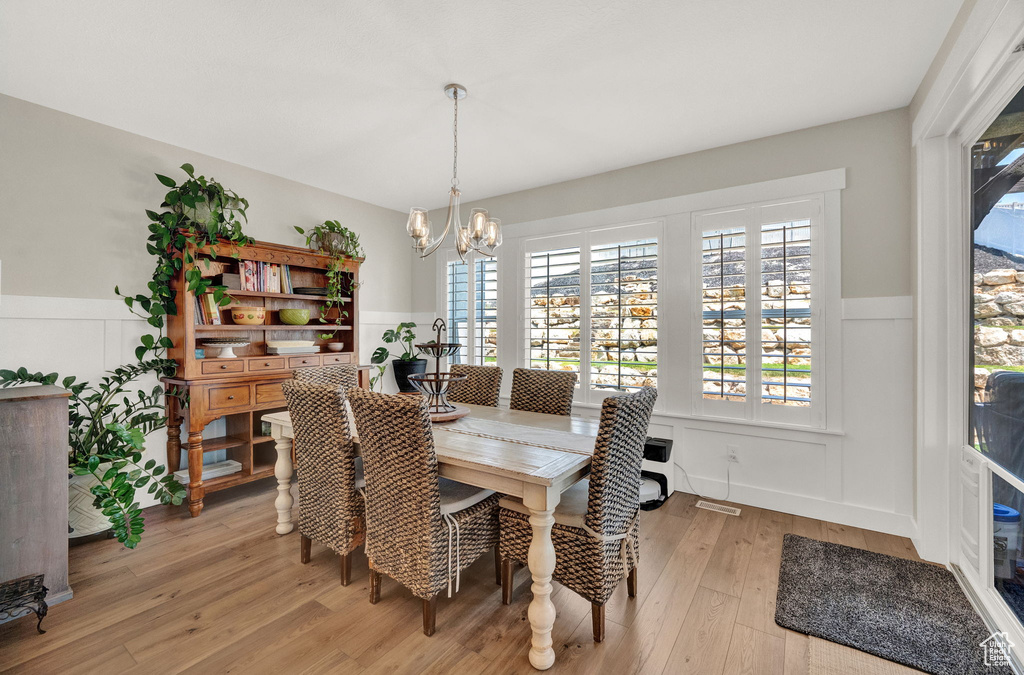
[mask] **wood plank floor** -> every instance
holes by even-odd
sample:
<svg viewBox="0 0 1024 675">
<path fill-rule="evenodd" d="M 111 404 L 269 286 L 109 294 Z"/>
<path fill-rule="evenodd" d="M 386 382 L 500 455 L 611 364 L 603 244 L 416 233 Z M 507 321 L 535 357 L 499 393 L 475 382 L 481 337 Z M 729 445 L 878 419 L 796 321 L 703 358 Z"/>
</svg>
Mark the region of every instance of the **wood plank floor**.
<svg viewBox="0 0 1024 675">
<path fill-rule="evenodd" d="M 138 550 L 128 551 L 110 539 L 72 547 L 69 572 L 75 598 L 52 608 L 44 623 L 46 635 L 36 635 L 34 621 L 24 619 L 0 625 L 0 671 L 26 673 L 534 673 L 527 660 L 529 577 L 525 570 L 518 571 L 513 605 L 502 606 L 489 555 L 478 561 L 464 574 L 459 595 L 439 600 L 437 633 L 429 639 L 421 633 L 420 600 L 385 578 L 379 605 L 369 605 L 365 556 L 355 556 L 351 586 L 339 586 L 337 556 L 314 544 L 312 562 L 300 565 L 298 533 L 277 537 L 272 479 L 209 495 L 203 515 L 191 520 L 184 508 L 156 507 L 147 511 L 147 532 Z M 624 583 L 609 602 L 605 643 L 592 643 L 589 603 L 556 584 L 552 599 L 559 612 L 552 636 L 558 659 L 551 673 L 761 673 L 808 674 L 811 638 L 776 626 L 773 618 L 783 535 L 789 532 L 918 560 L 908 539 L 745 506 L 738 518 L 695 508 L 693 496 L 677 493 L 661 509 L 643 514 L 638 598 L 628 600 Z"/>
</svg>

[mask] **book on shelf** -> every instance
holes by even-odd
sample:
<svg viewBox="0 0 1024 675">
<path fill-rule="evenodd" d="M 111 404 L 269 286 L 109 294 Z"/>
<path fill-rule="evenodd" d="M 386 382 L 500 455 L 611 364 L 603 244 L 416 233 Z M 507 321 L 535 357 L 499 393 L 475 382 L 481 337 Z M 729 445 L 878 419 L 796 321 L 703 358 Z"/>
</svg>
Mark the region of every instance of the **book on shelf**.
<svg viewBox="0 0 1024 675">
<path fill-rule="evenodd" d="M 222 325 L 219 307 L 212 293 L 206 293 L 196 297 L 196 316 L 198 325 Z"/>
<path fill-rule="evenodd" d="M 290 294 L 294 293 L 294 292 L 290 275 L 290 269 L 288 265 L 282 265 L 282 285 L 283 289 L 282 292 Z"/>
<path fill-rule="evenodd" d="M 204 313 L 199 296 L 194 296 L 194 302 L 195 324 L 198 325 L 206 325 L 206 321 Z"/>
<path fill-rule="evenodd" d="M 239 264 L 240 290 L 271 293 L 293 293 L 290 271 L 287 265 L 283 265 L 256 261 L 241 261 Z"/>
</svg>

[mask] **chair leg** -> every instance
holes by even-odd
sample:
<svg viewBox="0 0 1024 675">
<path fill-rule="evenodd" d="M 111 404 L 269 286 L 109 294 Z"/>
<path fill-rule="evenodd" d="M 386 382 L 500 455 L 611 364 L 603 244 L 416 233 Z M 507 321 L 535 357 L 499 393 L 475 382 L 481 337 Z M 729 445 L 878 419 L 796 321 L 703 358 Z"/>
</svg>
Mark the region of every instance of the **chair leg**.
<svg viewBox="0 0 1024 675">
<path fill-rule="evenodd" d="M 370 590 L 370 604 L 377 604 L 380 598 L 381 582 L 381 574 L 370 566 L 369 572 Z"/>
<path fill-rule="evenodd" d="M 306 564 L 309 562 L 311 554 L 311 540 L 309 537 L 300 534 L 300 560 L 302 564 Z"/>
<path fill-rule="evenodd" d="M 598 643 L 604 641 L 605 631 L 605 606 L 592 603 L 592 617 L 594 641 Z"/>
<path fill-rule="evenodd" d="M 349 554 L 342 554 L 340 557 L 340 582 L 342 586 L 348 586 L 350 582 L 351 570 L 351 558 Z"/>
<path fill-rule="evenodd" d="M 495 544 L 494 551 L 495 581 L 497 585 L 502 585 L 502 574 L 501 559 L 500 555 L 499 546 Z"/>
<path fill-rule="evenodd" d="M 427 599 L 423 599 L 423 631 L 426 636 L 431 637 L 435 632 L 437 601 L 437 596 L 435 595 Z"/>
<path fill-rule="evenodd" d="M 502 605 L 509 605 L 511 602 L 514 571 L 514 564 L 511 559 L 505 557 L 501 562 Z"/>
<path fill-rule="evenodd" d="M 627 577 L 627 590 L 629 598 L 636 598 L 637 592 L 637 568 L 633 567 L 630 571 Z"/>
</svg>

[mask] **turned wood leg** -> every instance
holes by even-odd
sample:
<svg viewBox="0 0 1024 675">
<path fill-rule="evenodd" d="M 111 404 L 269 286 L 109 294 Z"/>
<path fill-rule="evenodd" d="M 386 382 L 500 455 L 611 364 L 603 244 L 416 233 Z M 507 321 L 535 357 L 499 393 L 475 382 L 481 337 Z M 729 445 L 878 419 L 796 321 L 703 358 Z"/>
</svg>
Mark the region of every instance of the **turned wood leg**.
<svg viewBox="0 0 1024 675">
<path fill-rule="evenodd" d="M 513 580 L 515 570 L 513 560 L 506 558 L 501 561 L 502 605 L 508 605 L 511 603 Z"/>
<path fill-rule="evenodd" d="M 309 562 L 311 555 L 311 539 L 305 536 L 300 534 L 300 562 L 305 565 Z"/>
<path fill-rule="evenodd" d="M 381 586 L 381 574 L 372 568 L 371 566 L 369 570 L 370 592 L 370 603 L 375 605 L 379 601 Z"/>
<path fill-rule="evenodd" d="M 592 615 L 593 633 L 594 641 L 598 643 L 603 642 L 605 631 L 605 606 L 592 603 Z"/>
<path fill-rule="evenodd" d="M 192 517 L 197 517 L 203 509 L 203 500 L 205 493 L 202 480 L 203 454 L 202 431 L 190 431 L 188 438 L 188 462 L 189 466 L 188 507 Z"/>
<path fill-rule="evenodd" d="M 342 554 L 340 557 L 340 584 L 343 586 L 348 586 L 350 582 L 351 572 L 351 559 L 350 554 Z"/>
<path fill-rule="evenodd" d="M 291 512 L 294 501 L 291 494 L 291 480 L 293 471 L 292 458 L 292 439 L 283 437 L 280 428 L 276 425 L 272 425 L 272 435 L 275 440 L 275 448 L 277 452 L 277 459 L 275 465 L 275 476 L 278 482 L 277 490 L 278 494 L 275 500 L 275 506 L 278 518 L 276 529 L 277 534 L 282 535 L 289 533 L 293 528 Z"/>
<path fill-rule="evenodd" d="M 637 594 L 637 568 L 633 567 L 630 571 L 627 577 L 627 590 L 629 598 L 636 598 Z"/>
<path fill-rule="evenodd" d="M 182 418 L 179 413 L 179 401 L 175 396 L 171 396 L 168 389 L 165 393 L 167 424 L 167 442 L 166 446 L 168 473 L 174 473 L 180 469 L 181 451 L 181 432 Z"/>
<path fill-rule="evenodd" d="M 532 588 L 533 596 L 528 612 L 532 633 L 531 649 L 529 655 L 531 664 L 538 670 L 546 670 L 554 664 L 555 654 L 552 648 L 551 633 L 556 616 L 556 609 L 550 598 L 552 590 L 551 580 L 555 566 L 555 551 L 551 537 L 551 530 L 554 522 L 553 513 L 561 495 L 555 490 L 538 486 L 529 486 L 524 497 L 524 504 L 529 508 L 530 514 L 529 520 L 533 534 L 528 553 L 528 564 L 533 580 Z"/>
<path fill-rule="evenodd" d="M 428 599 L 423 599 L 423 631 L 426 636 L 431 637 L 435 632 L 437 600 L 436 594 Z"/>
<path fill-rule="evenodd" d="M 495 580 L 497 585 L 501 585 L 502 581 L 502 573 L 501 560 L 499 546 L 495 545 L 493 554 L 494 556 Z"/>
</svg>

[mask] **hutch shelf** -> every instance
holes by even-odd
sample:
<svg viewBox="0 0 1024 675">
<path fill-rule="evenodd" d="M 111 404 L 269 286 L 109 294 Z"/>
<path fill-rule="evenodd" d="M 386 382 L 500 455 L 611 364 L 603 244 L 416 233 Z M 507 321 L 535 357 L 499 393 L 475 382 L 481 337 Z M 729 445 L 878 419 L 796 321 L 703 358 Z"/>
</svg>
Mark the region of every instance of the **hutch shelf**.
<svg viewBox="0 0 1024 675">
<path fill-rule="evenodd" d="M 188 407 L 182 407 L 176 397 L 167 397 L 167 455 L 169 471 L 179 471 L 182 452 L 188 452 L 188 509 L 194 518 L 201 512 L 205 494 L 274 475 L 276 452 L 271 438 L 262 434 L 260 415 L 286 407 L 280 384 L 296 369 L 358 362 L 358 283 L 361 258 L 342 259 L 341 266 L 354 291 L 325 317 L 330 323 L 318 321 L 324 298 L 319 295 L 233 289 L 244 275 L 245 262 L 276 265 L 281 279 L 286 265 L 292 288 L 326 288 L 326 272 L 333 259 L 308 249 L 256 241 L 249 246 L 217 245 L 193 252 L 202 275 L 216 271 L 230 290 L 231 304 L 217 308 L 219 324 L 202 312 L 203 301 L 187 290 L 183 269 L 172 283 L 176 293 L 177 314 L 168 318 L 168 335 L 174 343 L 168 354 L 179 364 L 175 376 L 163 380 L 165 388 L 187 392 Z M 239 472 L 202 480 L 203 453 L 222 451 L 242 466 Z M 267 340 L 313 341 L 316 353 L 278 355 L 267 353 Z M 229 310 L 237 306 L 265 307 L 263 325 L 235 325 Z M 203 339 L 231 337 L 248 340 L 248 346 L 232 348 L 236 358 L 219 358 L 217 347 L 203 345 Z M 284 325 L 278 311 L 287 308 L 310 309 L 311 321 L 306 325 Z M 224 417 L 225 434 L 215 437 L 205 434 L 208 425 Z M 340 352 L 327 349 L 328 343 L 341 343 Z M 181 439 L 181 427 L 186 427 L 187 439 L 184 448 Z M 334 323 L 341 312 L 340 326 Z"/>
</svg>

